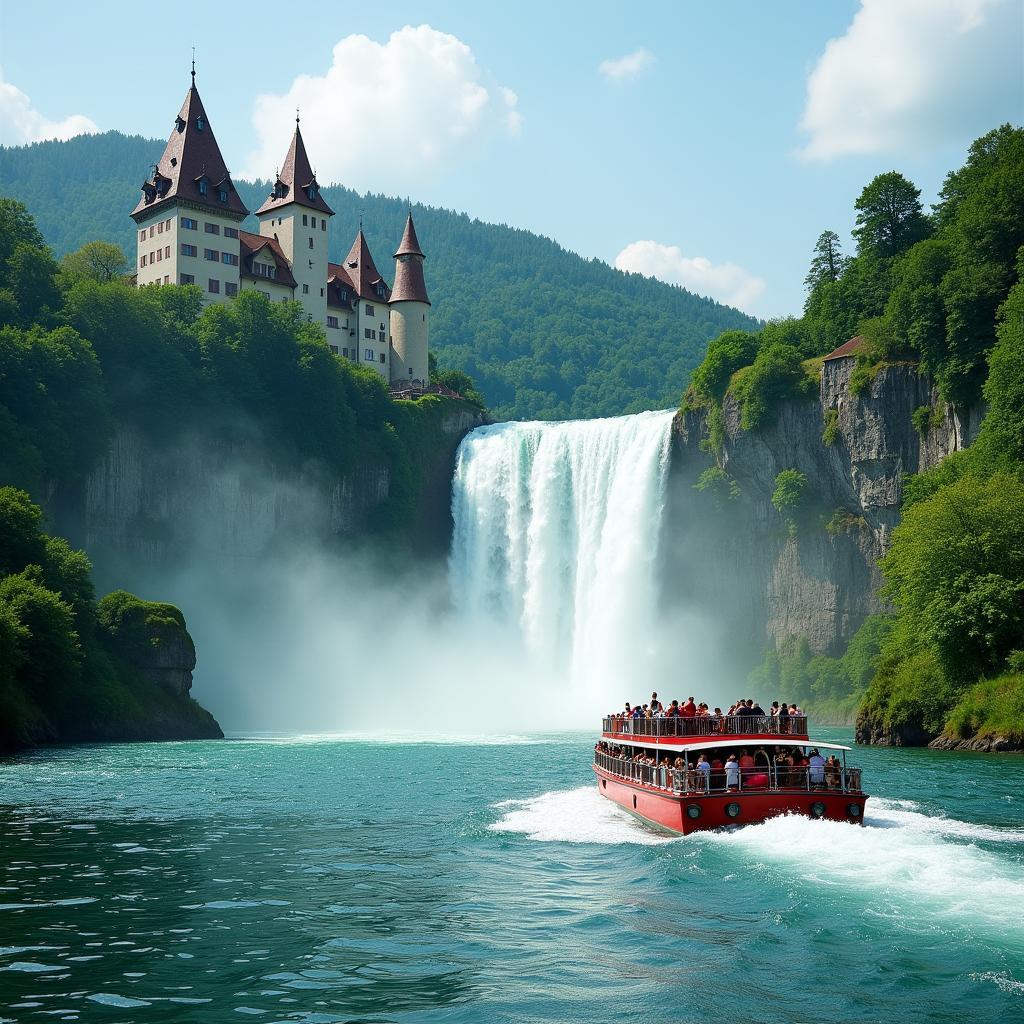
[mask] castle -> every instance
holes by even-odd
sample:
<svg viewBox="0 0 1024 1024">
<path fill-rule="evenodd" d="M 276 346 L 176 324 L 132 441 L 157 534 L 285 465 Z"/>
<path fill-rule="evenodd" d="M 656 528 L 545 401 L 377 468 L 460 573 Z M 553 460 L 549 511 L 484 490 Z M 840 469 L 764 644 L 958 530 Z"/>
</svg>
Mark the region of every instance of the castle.
<svg viewBox="0 0 1024 1024">
<path fill-rule="evenodd" d="M 236 191 L 196 87 L 193 65 L 192 82 L 161 159 L 143 185 L 141 198 L 131 215 L 138 228 L 137 284 L 197 284 L 208 302 L 227 302 L 242 289 L 256 289 L 272 301 L 298 300 L 309 320 L 323 324 L 332 352 L 372 367 L 390 384 L 428 381 L 429 301 L 423 274 L 423 256 L 410 212 L 395 257 L 394 288 L 390 288 L 377 269 L 360 226 L 347 257 L 340 265 L 328 262 L 328 224 L 333 212 L 322 196 L 301 135 L 298 115 L 292 141 L 269 196 L 256 212 L 259 234 L 240 229 L 249 212 Z"/>
</svg>

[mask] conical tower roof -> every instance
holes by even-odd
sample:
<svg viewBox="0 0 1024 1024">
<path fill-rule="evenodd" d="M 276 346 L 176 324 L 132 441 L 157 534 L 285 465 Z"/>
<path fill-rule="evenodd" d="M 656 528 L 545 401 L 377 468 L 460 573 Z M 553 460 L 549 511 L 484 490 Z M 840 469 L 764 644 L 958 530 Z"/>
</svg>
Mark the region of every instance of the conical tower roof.
<svg viewBox="0 0 1024 1024">
<path fill-rule="evenodd" d="M 282 207 L 293 202 L 332 217 L 334 212 L 320 194 L 320 189 L 308 157 L 297 117 L 295 131 L 284 161 L 271 194 L 256 213 L 262 214 Z"/>
<path fill-rule="evenodd" d="M 360 297 L 371 300 L 383 298 L 377 290 L 379 283 L 384 285 L 384 301 L 389 298 L 389 290 L 373 261 L 361 226 L 352 246 L 342 265 L 344 270 Z"/>
<path fill-rule="evenodd" d="M 390 302 L 406 301 L 417 301 L 430 305 L 423 272 L 423 263 L 425 256 L 420 247 L 410 210 L 401 242 L 394 256 L 396 263 L 395 279 Z"/>
<path fill-rule="evenodd" d="M 142 185 L 143 195 L 131 216 L 138 221 L 175 200 L 184 200 L 220 212 L 229 212 L 243 218 L 249 212 L 234 187 L 197 89 L 193 72 L 192 82 L 164 151 L 149 180 Z M 223 192 L 225 196 L 224 202 L 219 198 Z"/>
<path fill-rule="evenodd" d="M 416 255 L 425 258 L 419 244 L 414 225 L 411 210 L 408 215 L 404 232 L 398 250 L 393 254 L 396 258 L 402 255 Z"/>
</svg>

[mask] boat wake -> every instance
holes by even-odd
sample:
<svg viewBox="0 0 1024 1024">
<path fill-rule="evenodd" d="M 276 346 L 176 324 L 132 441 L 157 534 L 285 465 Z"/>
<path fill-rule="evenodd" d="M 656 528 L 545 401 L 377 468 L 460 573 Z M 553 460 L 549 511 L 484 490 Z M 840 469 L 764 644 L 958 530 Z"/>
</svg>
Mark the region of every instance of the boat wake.
<svg viewBox="0 0 1024 1024">
<path fill-rule="evenodd" d="M 661 835 L 635 821 L 625 812 L 600 795 L 592 785 L 571 790 L 549 792 L 534 798 L 501 802 L 493 807 L 504 812 L 500 819 L 489 826 L 492 831 L 522 834 L 535 841 L 604 844 L 659 845 L 676 841 L 673 837 Z"/>
<path fill-rule="evenodd" d="M 494 805 L 502 816 L 489 827 L 494 831 L 521 834 L 534 841 L 651 846 L 680 843 L 717 872 L 779 870 L 825 889 L 871 891 L 884 897 L 873 904 L 873 912 L 903 918 L 913 904 L 915 916 L 1006 928 L 1024 941 L 1024 921 L 1009 919 L 1008 906 L 1024 906 L 1024 867 L 1017 861 L 976 844 L 1017 844 L 1024 853 L 1024 831 L 926 815 L 911 801 L 871 799 L 864 828 L 791 814 L 734 830 L 697 832 L 682 840 L 657 834 L 602 797 L 590 786 Z"/>
</svg>

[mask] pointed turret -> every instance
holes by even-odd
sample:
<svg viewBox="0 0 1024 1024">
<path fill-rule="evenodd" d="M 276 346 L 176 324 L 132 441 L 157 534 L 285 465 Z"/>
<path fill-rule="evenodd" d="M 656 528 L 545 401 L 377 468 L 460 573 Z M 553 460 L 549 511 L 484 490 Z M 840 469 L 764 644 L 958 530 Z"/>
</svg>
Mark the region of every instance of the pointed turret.
<svg viewBox="0 0 1024 1024">
<path fill-rule="evenodd" d="M 256 213 L 260 215 L 273 211 L 293 202 L 328 216 L 333 216 L 333 211 L 322 197 L 320 189 L 306 151 L 297 115 L 294 134 L 283 164 L 277 176 L 270 195 Z"/>
<path fill-rule="evenodd" d="M 391 379 L 393 383 L 415 381 L 427 382 L 429 374 L 428 346 L 429 342 L 429 313 L 430 303 L 425 283 L 423 268 L 425 257 L 418 240 L 410 209 L 401 241 L 394 257 L 396 264 L 394 286 L 390 296 L 391 364 Z"/>
<path fill-rule="evenodd" d="M 141 185 L 143 194 L 131 215 L 138 222 L 149 219 L 154 213 L 174 200 L 182 200 L 207 208 L 243 217 L 249 212 L 235 190 L 196 86 L 193 70 L 192 82 L 159 163 L 154 165 L 152 177 Z"/>
<path fill-rule="evenodd" d="M 420 302 L 430 305 L 424 278 L 423 267 L 425 256 L 420 247 L 410 210 L 400 245 L 394 255 L 396 266 L 394 285 L 391 295 L 391 302 L 412 301 Z"/>
<path fill-rule="evenodd" d="M 347 256 L 343 262 L 342 267 L 351 281 L 358 296 L 366 299 L 387 301 L 390 296 L 390 291 L 375 265 L 361 226 Z"/>
</svg>

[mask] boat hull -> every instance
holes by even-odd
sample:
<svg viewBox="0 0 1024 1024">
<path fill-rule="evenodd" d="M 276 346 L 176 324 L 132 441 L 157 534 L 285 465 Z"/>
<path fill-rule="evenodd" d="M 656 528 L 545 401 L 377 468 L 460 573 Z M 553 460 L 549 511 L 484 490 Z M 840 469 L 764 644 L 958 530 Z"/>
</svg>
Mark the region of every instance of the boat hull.
<svg viewBox="0 0 1024 1024">
<path fill-rule="evenodd" d="M 674 795 L 643 784 L 623 780 L 594 765 L 599 792 L 635 816 L 660 829 L 680 835 L 722 827 L 759 823 L 783 814 L 799 814 L 807 817 L 862 824 L 867 794 L 817 790 L 718 792 L 696 795 Z M 700 809 L 700 814 L 695 819 L 687 812 L 692 805 Z M 738 805 L 740 811 L 733 817 L 727 810 L 730 804 Z M 856 806 L 859 814 L 851 815 L 850 808 Z"/>
</svg>

